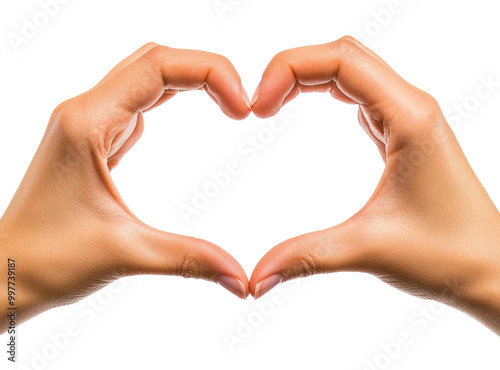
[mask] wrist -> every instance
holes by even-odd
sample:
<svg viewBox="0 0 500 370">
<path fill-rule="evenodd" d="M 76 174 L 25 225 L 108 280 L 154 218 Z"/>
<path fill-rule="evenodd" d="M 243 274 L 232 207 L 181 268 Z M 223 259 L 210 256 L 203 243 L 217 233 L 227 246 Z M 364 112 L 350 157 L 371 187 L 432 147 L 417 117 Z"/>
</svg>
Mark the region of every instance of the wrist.
<svg viewBox="0 0 500 370">
<path fill-rule="evenodd" d="M 472 291 L 467 300 L 467 305 L 465 311 L 483 323 L 497 334 L 500 335 L 500 278 L 498 277 L 488 282 L 485 282 Z"/>
<path fill-rule="evenodd" d="M 35 294 L 34 286 L 28 283 L 26 278 L 30 276 L 30 269 L 26 266 L 27 260 L 20 254 L 19 241 L 16 235 L 12 229 L 6 227 L 4 220 L 0 220 L 0 316 L 0 335 L 10 329 L 13 324 L 17 326 L 37 314 L 40 300 L 38 294 Z"/>
<path fill-rule="evenodd" d="M 465 311 L 479 320 L 500 336 L 500 221 L 495 230 L 496 235 L 492 238 L 492 242 L 487 245 L 484 250 L 490 252 L 488 260 L 481 275 L 474 279 L 474 282 L 464 295 L 465 306 Z"/>
</svg>

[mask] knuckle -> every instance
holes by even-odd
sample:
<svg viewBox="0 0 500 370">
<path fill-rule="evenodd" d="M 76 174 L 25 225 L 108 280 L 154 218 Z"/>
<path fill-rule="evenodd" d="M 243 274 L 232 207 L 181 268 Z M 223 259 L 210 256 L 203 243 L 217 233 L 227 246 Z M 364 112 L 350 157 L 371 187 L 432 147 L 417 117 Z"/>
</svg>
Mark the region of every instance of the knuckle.
<svg viewBox="0 0 500 370">
<path fill-rule="evenodd" d="M 440 107 L 438 102 L 434 97 L 429 94 L 424 92 L 423 94 L 423 98 L 424 104 L 426 108 L 427 113 L 433 116 L 434 116 L 440 112 Z"/>
<path fill-rule="evenodd" d="M 50 120 L 51 124 L 57 128 L 60 132 L 70 137 L 76 133 L 76 129 L 79 125 L 74 122 L 81 120 L 84 114 L 84 110 L 81 105 L 81 104 L 77 98 L 72 98 L 60 104 L 55 108 L 53 112 Z"/>
<path fill-rule="evenodd" d="M 412 109 L 411 110 L 409 115 L 414 123 L 413 127 L 417 130 L 417 133 L 422 131 L 427 134 L 430 132 L 429 130 L 436 126 L 442 119 L 442 112 L 438 102 L 435 98 L 428 94 L 422 91 L 417 92 L 418 95 L 414 101 L 418 102 L 417 106 Z"/>
<path fill-rule="evenodd" d="M 100 142 L 103 139 L 105 130 L 104 124 L 97 125 L 94 120 L 95 116 L 99 113 L 99 107 L 96 103 L 95 96 L 90 91 L 81 95 L 63 102 L 54 110 L 50 120 L 50 125 L 58 131 L 66 139 L 80 150 L 92 143 Z"/>
<path fill-rule="evenodd" d="M 356 41 L 356 40 L 353 36 L 349 35 L 345 35 L 343 36 L 339 39 L 351 41 Z"/>
<path fill-rule="evenodd" d="M 186 278 L 200 278 L 200 265 L 196 257 L 191 255 L 185 255 L 182 260 L 178 267 L 177 275 Z"/>
<path fill-rule="evenodd" d="M 356 41 L 357 40 L 350 36 L 345 36 L 330 43 L 331 46 L 336 53 L 337 54 L 343 57 L 347 57 L 351 58 L 356 57 L 362 52 L 361 48 L 357 45 Z"/>
<path fill-rule="evenodd" d="M 230 60 L 226 57 L 222 55 L 218 54 L 214 54 L 214 57 L 216 61 L 216 65 L 220 65 L 226 67 L 233 67 L 233 65 Z"/>
<path fill-rule="evenodd" d="M 321 272 L 320 256 L 313 250 L 314 246 L 310 244 L 305 236 L 295 237 L 291 242 L 290 248 L 299 252 L 294 254 L 290 264 L 291 268 L 289 270 L 282 273 L 284 279 L 286 280 L 298 277 L 305 277 L 317 274 Z"/>
<path fill-rule="evenodd" d="M 148 52 L 143 55 L 144 59 L 151 59 L 154 61 L 161 60 L 165 59 L 168 54 L 170 50 L 170 48 L 166 46 L 162 45 L 155 44 Z"/>
<path fill-rule="evenodd" d="M 78 104 L 75 103 L 73 98 L 63 102 L 58 105 L 54 110 L 52 115 L 52 119 L 57 122 L 61 121 L 66 122 L 66 121 L 70 121 L 75 111 Z"/>
<path fill-rule="evenodd" d="M 287 63 L 290 58 L 290 50 L 285 50 L 276 54 L 271 61 L 271 64 L 281 65 L 282 64 Z"/>
<path fill-rule="evenodd" d="M 160 46 L 158 43 L 154 42 L 149 42 L 145 44 L 144 44 L 142 48 L 147 49 L 151 49 L 155 47 Z"/>
<path fill-rule="evenodd" d="M 318 265 L 316 257 L 312 253 L 308 252 L 305 252 L 300 255 L 296 257 L 297 274 L 296 275 L 301 277 L 305 277 L 319 273 L 318 272 Z"/>
<path fill-rule="evenodd" d="M 343 35 L 339 40 L 345 41 L 356 45 L 359 41 L 354 37 L 350 35 Z"/>
<path fill-rule="evenodd" d="M 235 69 L 231 61 L 226 57 L 222 55 L 217 54 L 213 54 L 212 59 L 212 67 L 220 72 L 224 71 L 225 73 L 230 72 L 235 70 Z"/>
</svg>

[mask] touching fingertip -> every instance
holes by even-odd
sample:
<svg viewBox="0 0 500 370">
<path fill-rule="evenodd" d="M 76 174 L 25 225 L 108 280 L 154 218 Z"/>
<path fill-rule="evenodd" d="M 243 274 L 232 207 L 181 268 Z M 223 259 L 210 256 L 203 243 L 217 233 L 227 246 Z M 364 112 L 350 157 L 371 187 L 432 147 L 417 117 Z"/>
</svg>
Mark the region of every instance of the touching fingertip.
<svg viewBox="0 0 500 370">
<path fill-rule="evenodd" d="M 252 108 L 257 101 L 259 97 L 260 91 L 261 83 L 259 83 L 255 91 L 250 105 L 251 105 Z"/>
<path fill-rule="evenodd" d="M 256 117 L 264 119 L 272 117 L 277 114 L 280 110 L 280 108 L 268 108 L 256 107 L 255 104 L 252 108 L 253 113 Z"/>
<path fill-rule="evenodd" d="M 259 96 L 257 93 L 255 94 L 254 95 L 250 104 L 251 108 L 253 107 L 258 100 Z"/>
<path fill-rule="evenodd" d="M 221 285 L 221 286 L 235 295 L 242 299 L 246 299 L 248 295 L 248 293 L 246 289 L 244 284 L 238 279 L 227 275 L 220 275 L 217 280 L 217 284 Z"/>
<path fill-rule="evenodd" d="M 263 279 L 257 283 L 255 287 L 254 298 L 257 299 L 261 297 L 275 287 L 280 284 L 283 280 L 282 276 L 279 274 L 275 274 Z"/>
<path fill-rule="evenodd" d="M 241 91 L 244 102 L 248 109 L 251 110 L 251 103 L 247 93 L 242 84 L 241 86 Z"/>
</svg>

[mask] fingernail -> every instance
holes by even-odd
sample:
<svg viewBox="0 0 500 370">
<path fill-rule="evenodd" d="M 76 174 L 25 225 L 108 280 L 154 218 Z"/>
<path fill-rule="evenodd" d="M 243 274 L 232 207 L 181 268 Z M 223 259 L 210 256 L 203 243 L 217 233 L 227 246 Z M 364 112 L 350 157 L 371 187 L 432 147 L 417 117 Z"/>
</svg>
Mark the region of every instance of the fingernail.
<svg viewBox="0 0 500 370">
<path fill-rule="evenodd" d="M 256 102 L 258 100 L 260 91 L 259 92 L 261 84 L 262 83 L 259 83 L 255 91 L 251 102 L 251 106 L 253 106 Z"/>
<path fill-rule="evenodd" d="M 242 84 L 241 87 L 243 98 L 244 101 L 246 106 L 251 110 L 251 105 L 250 100 L 246 91 Z"/>
<path fill-rule="evenodd" d="M 246 289 L 244 284 L 238 279 L 230 276 L 224 275 L 220 275 L 217 280 L 217 283 L 229 291 L 237 296 L 242 299 L 246 299 L 247 295 Z"/>
<path fill-rule="evenodd" d="M 262 280 L 258 283 L 256 284 L 254 298 L 257 299 L 263 296 L 264 295 L 276 286 L 282 282 L 282 276 L 279 274 L 274 274 Z"/>
</svg>

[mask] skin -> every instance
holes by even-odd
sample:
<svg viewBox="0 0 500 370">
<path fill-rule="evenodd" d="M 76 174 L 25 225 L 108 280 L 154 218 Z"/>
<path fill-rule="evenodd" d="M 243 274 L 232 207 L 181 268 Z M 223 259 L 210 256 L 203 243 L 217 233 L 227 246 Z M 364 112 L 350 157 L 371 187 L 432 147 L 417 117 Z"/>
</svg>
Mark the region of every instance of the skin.
<svg viewBox="0 0 500 370">
<path fill-rule="evenodd" d="M 120 277 L 141 274 L 162 274 L 204 279 L 217 282 L 241 298 L 248 296 L 248 279 L 238 262 L 220 247 L 206 241 L 156 230 L 143 223 L 128 209 L 113 183 L 110 172 L 139 139 L 144 129 L 143 113 L 162 104 L 180 91 L 202 89 L 217 103 L 225 114 L 234 119 L 243 119 L 250 114 L 250 102 L 241 84 L 240 78 L 231 63 L 222 56 L 206 52 L 168 48 L 154 44 L 147 44 L 119 64 L 93 89 L 63 103 L 55 109 L 39 148 L 16 194 L 0 222 L 0 259 L 5 266 L 0 275 L 1 302 L 0 333 L 6 332 L 8 325 L 6 317 L 7 297 L 7 258 L 16 259 L 16 288 L 17 324 L 54 307 L 74 303 Z"/>
<path fill-rule="evenodd" d="M 472 170 L 437 103 L 432 97 L 403 80 L 377 55 L 353 38 L 345 37 L 331 43 L 288 50 L 276 55 L 266 69 L 252 100 L 252 110 L 258 117 L 272 117 L 284 105 L 302 92 L 327 92 L 340 101 L 359 106 L 358 118 L 362 127 L 377 146 L 386 165 L 381 179 L 372 196 L 360 211 L 343 223 L 328 229 L 307 234 L 288 240 L 271 249 L 257 264 L 250 281 L 250 293 L 257 299 L 282 281 L 315 274 L 342 271 L 358 271 L 372 274 L 395 287 L 416 296 L 438 300 L 466 312 L 500 335 L 500 214 Z"/>
<path fill-rule="evenodd" d="M 111 179 L 110 172 L 140 137 L 143 129 L 143 113 L 159 105 L 183 90 L 204 89 L 229 117 L 243 120 L 250 112 L 250 104 L 234 68 L 224 57 L 209 53 L 172 49 L 149 43 L 118 65 L 92 90 L 62 104 L 55 110 L 39 149 L 14 199 L 0 222 L 0 258 L 16 258 L 18 324 L 50 308 L 75 302 L 120 277 L 139 274 L 179 275 L 216 281 L 241 298 L 246 298 L 249 292 L 257 299 L 282 281 L 319 273 L 342 271 L 367 272 L 406 292 L 446 303 L 467 312 L 500 335 L 500 215 L 472 170 L 435 100 L 402 79 L 380 58 L 353 38 L 345 37 L 332 43 L 289 50 L 278 54 L 269 65 L 254 96 L 251 108 L 258 117 L 270 117 L 277 113 L 282 106 L 302 92 L 328 92 L 335 98 L 346 103 L 359 105 L 359 120 L 363 128 L 376 144 L 386 165 L 381 181 L 367 204 L 355 215 L 340 225 L 285 241 L 266 254 L 256 267 L 249 283 L 240 265 L 222 249 L 206 241 L 159 231 L 144 224 L 126 207 Z M 7 289 L 6 274 L 0 274 L 0 289 Z M 9 326 L 2 313 L 0 324 L 0 334 Z"/>
</svg>

